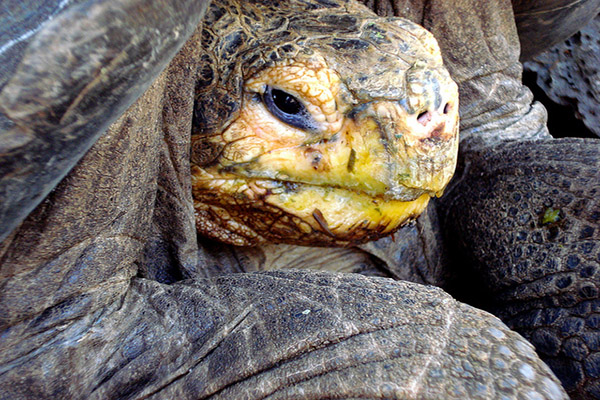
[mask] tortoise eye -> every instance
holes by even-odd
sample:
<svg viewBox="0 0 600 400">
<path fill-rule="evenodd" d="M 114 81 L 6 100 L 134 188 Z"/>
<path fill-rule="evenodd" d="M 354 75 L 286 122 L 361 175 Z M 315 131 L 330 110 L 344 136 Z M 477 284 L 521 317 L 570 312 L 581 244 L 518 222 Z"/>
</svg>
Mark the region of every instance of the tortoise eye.
<svg viewBox="0 0 600 400">
<path fill-rule="evenodd" d="M 304 130 L 313 131 L 317 131 L 317 125 L 309 112 L 299 99 L 284 91 L 267 86 L 263 96 L 263 101 L 269 111 L 276 117 L 283 122 L 287 124 Z"/>
<path fill-rule="evenodd" d="M 299 114 L 304 107 L 297 99 L 288 93 L 281 90 L 275 89 L 271 89 L 271 95 L 274 105 L 278 107 L 281 111 L 287 114 Z"/>
</svg>

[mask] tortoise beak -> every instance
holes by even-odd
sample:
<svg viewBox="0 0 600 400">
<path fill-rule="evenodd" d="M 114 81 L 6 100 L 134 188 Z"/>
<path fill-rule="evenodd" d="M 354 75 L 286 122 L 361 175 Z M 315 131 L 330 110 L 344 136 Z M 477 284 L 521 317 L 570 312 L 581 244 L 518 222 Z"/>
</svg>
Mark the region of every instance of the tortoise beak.
<svg viewBox="0 0 600 400">
<path fill-rule="evenodd" d="M 375 102 L 354 117 L 356 127 L 362 136 L 365 129 L 372 129 L 371 125 L 376 125 L 382 142 L 389 157 L 387 187 L 385 194 L 396 200 L 411 201 L 423 193 L 440 196 L 455 170 L 458 147 L 458 97 L 451 93 L 444 96 L 440 96 L 442 100 L 413 109 L 404 102 L 379 101 Z"/>
</svg>

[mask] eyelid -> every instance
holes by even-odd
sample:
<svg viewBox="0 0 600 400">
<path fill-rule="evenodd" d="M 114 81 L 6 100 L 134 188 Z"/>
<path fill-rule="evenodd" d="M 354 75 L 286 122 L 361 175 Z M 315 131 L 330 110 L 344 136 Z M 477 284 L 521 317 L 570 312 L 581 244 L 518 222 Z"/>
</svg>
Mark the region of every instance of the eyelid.
<svg viewBox="0 0 600 400">
<path fill-rule="evenodd" d="M 317 123 L 308 110 L 302 100 L 282 89 L 266 85 L 262 98 L 263 102 L 268 110 L 277 118 L 281 121 L 291 126 L 310 132 L 317 132 L 319 127 Z M 295 114 L 289 114 L 280 109 L 274 102 L 272 96 L 272 90 L 275 89 L 281 91 L 295 98 L 302 107 L 299 113 Z"/>
</svg>

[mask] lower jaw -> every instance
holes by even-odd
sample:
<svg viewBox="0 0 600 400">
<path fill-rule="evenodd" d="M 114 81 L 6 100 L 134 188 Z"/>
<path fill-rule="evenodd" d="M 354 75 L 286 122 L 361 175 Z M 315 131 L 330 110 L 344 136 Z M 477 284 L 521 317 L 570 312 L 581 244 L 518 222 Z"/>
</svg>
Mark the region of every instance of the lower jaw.
<svg viewBox="0 0 600 400">
<path fill-rule="evenodd" d="M 242 179 L 223 179 L 217 184 L 202 180 L 193 182 L 196 208 L 205 207 L 223 211 L 213 213 L 217 215 L 228 214 L 236 224 L 248 227 L 239 231 L 233 230 L 241 238 L 236 241 L 224 240 L 231 244 L 249 246 L 267 242 L 310 246 L 349 246 L 356 245 L 392 234 L 400 227 L 420 215 L 428 204 L 430 195 L 424 194 L 412 201 L 393 200 L 388 197 L 374 197 L 365 193 L 339 188 L 297 183 L 292 184 L 271 180 L 256 180 L 250 183 Z M 232 228 L 232 224 L 228 224 L 219 217 L 212 221 L 227 230 Z M 210 231 L 204 231 L 204 235 L 212 236 Z"/>
</svg>

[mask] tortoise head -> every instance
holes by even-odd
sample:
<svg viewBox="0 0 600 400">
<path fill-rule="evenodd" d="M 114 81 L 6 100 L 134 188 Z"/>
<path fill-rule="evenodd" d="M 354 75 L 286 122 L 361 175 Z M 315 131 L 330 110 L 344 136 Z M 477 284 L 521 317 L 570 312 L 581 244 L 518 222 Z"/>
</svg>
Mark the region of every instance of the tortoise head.
<svg viewBox="0 0 600 400">
<path fill-rule="evenodd" d="M 228 27 L 219 42 L 212 30 L 205 31 L 205 57 L 212 57 L 201 76 L 211 76 L 212 82 L 202 78 L 197 92 L 192 144 L 192 183 L 198 230 L 201 234 L 236 245 L 252 245 L 267 241 L 315 246 L 353 245 L 390 234 L 423 211 L 431 196 L 440 196 L 455 169 L 458 141 L 458 89 L 443 66 L 440 53 L 434 37 L 422 28 L 405 20 L 373 17 L 361 8 L 333 10 L 284 17 L 265 5 L 260 13 L 249 6 L 245 18 L 235 18 L 227 24 L 218 19 L 206 25 Z M 231 42 L 237 43 L 237 50 L 224 63 L 222 51 L 231 47 Z M 284 28 L 269 31 L 273 24 Z M 270 17 L 270 22 L 252 20 Z M 223 18 L 226 13 L 212 11 Z"/>
</svg>

